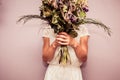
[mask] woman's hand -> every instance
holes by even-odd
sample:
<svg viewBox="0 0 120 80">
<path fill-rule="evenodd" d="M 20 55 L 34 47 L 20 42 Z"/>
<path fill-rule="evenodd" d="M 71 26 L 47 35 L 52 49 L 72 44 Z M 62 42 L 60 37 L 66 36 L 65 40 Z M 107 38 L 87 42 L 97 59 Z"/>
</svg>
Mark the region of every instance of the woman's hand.
<svg viewBox="0 0 120 80">
<path fill-rule="evenodd" d="M 64 32 L 60 32 L 57 36 L 56 38 L 56 42 L 60 45 L 65 45 L 74 46 L 76 42 L 74 38 L 71 37 L 71 36 Z"/>
</svg>

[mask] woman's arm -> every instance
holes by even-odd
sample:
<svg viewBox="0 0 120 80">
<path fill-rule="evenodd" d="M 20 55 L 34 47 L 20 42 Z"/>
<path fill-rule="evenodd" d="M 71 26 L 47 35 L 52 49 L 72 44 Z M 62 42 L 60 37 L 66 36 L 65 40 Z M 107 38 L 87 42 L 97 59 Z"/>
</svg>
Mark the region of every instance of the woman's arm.
<svg viewBox="0 0 120 80">
<path fill-rule="evenodd" d="M 75 43 L 71 46 L 74 48 L 76 55 L 80 61 L 81 60 L 83 62 L 85 62 L 87 60 L 88 46 L 88 40 L 89 36 L 85 36 L 80 38 L 80 43 L 76 42 L 78 41 L 73 40 L 73 43 Z"/>
<path fill-rule="evenodd" d="M 46 61 L 51 61 L 52 60 L 56 49 L 58 45 L 56 41 L 56 39 L 50 46 L 50 39 L 47 37 L 43 37 L 43 49 L 42 47 L 43 54 L 42 55 L 43 61 L 48 62 Z"/>
</svg>

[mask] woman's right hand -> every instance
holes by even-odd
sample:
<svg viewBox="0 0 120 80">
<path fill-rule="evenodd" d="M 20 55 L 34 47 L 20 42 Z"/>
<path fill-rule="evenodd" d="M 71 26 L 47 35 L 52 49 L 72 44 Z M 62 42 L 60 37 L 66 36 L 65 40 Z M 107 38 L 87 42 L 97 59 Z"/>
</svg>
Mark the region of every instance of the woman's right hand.
<svg viewBox="0 0 120 80">
<path fill-rule="evenodd" d="M 77 44 L 76 40 L 70 36 L 70 35 L 65 32 L 62 32 L 58 34 L 56 38 L 56 43 L 59 45 L 65 45 L 73 47 L 74 46 Z"/>
</svg>

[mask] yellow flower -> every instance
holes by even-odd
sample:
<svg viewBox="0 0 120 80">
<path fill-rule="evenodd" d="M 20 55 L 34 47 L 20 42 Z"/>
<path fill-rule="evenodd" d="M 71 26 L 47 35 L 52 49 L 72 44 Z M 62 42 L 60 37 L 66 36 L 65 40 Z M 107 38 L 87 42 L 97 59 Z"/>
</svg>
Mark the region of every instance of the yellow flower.
<svg viewBox="0 0 120 80">
<path fill-rule="evenodd" d="M 80 4 L 81 6 L 88 5 L 88 0 L 76 0 L 76 4 Z"/>
</svg>

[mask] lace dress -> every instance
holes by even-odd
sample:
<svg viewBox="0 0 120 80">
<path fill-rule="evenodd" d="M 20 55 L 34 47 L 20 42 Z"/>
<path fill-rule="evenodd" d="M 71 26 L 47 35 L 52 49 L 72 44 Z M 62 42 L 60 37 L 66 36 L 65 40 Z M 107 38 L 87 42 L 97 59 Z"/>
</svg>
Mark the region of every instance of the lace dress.
<svg viewBox="0 0 120 80">
<path fill-rule="evenodd" d="M 59 64 L 59 53 L 58 55 L 60 48 L 61 47 L 57 47 L 56 52 L 55 50 L 55 54 L 52 60 L 49 62 L 47 63 L 49 64 L 47 69 L 46 72 L 44 79 L 45 80 L 83 80 L 82 77 L 82 75 L 80 67 L 82 64 L 83 63 L 79 60 L 78 59 L 73 48 L 69 46 L 68 47 L 68 48 L 71 60 L 71 64 L 63 66 Z M 43 29 L 43 32 L 42 37 L 48 37 L 50 40 L 50 44 L 55 40 L 56 34 L 54 34 L 54 30 L 52 29 L 51 28 L 49 25 L 45 25 L 47 26 Z M 79 35 L 75 38 L 76 40 L 76 41 L 80 42 L 80 37 L 90 35 L 88 32 L 88 30 L 85 25 L 81 25 L 79 28 L 79 30 L 77 30 L 78 34 Z"/>
</svg>

